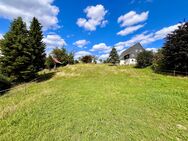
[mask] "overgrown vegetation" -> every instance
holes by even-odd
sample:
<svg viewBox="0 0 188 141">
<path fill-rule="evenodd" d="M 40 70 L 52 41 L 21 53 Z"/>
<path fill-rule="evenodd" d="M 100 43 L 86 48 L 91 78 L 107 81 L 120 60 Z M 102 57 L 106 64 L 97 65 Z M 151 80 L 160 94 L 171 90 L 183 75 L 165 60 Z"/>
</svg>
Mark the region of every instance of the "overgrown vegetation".
<svg viewBox="0 0 188 141">
<path fill-rule="evenodd" d="M 2 91 L 2 90 L 10 88 L 11 84 L 11 83 L 9 79 L 9 78 L 6 77 L 1 74 L 0 75 L 0 91 Z M 0 95 L 2 94 L 1 92 Z"/>
<path fill-rule="evenodd" d="M 136 60 L 137 60 L 137 64 L 136 67 L 140 68 L 144 68 L 152 65 L 153 57 L 153 52 L 149 51 L 142 51 L 144 52 L 140 52 L 137 57 Z"/>
<path fill-rule="evenodd" d="M 88 55 L 84 56 L 81 58 L 81 60 L 84 64 L 85 63 L 92 63 L 93 57 L 94 56 Z"/>
</svg>

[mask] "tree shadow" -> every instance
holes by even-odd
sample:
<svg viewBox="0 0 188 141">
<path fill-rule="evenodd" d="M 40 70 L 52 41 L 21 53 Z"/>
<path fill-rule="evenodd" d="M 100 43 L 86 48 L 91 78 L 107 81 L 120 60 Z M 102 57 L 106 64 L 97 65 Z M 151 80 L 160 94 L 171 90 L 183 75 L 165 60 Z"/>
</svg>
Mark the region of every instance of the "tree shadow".
<svg viewBox="0 0 188 141">
<path fill-rule="evenodd" d="M 55 72 L 49 72 L 51 73 L 46 73 L 40 74 L 36 81 L 37 83 L 46 81 L 52 78 L 55 74 Z"/>
</svg>

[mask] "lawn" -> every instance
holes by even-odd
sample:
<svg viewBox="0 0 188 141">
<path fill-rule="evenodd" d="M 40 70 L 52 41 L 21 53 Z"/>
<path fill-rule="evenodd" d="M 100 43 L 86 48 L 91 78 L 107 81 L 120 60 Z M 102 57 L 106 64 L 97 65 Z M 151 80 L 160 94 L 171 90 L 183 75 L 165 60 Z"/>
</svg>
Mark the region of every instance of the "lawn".
<svg viewBox="0 0 188 141">
<path fill-rule="evenodd" d="M 0 97 L 0 140 L 3 141 L 25 141 L 29 140 L 34 141 L 50 140 L 77 141 L 92 141 L 94 140 L 107 141 L 184 141 L 188 140 L 188 78 L 184 77 L 176 77 L 157 74 L 153 73 L 150 68 L 142 69 L 138 69 L 127 66 L 114 66 L 87 64 L 89 65 L 80 64 L 57 69 L 55 74 L 46 71 L 46 80 L 37 83 L 33 82 L 26 85 L 19 86 Z"/>
</svg>

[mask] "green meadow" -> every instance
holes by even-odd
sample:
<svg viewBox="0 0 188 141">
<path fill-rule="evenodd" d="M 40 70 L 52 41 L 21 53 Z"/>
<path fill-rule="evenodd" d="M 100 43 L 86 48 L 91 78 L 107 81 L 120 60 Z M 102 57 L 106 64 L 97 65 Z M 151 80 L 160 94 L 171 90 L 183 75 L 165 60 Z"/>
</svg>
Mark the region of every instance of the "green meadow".
<svg viewBox="0 0 188 141">
<path fill-rule="evenodd" d="M 184 141 L 188 140 L 188 77 L 163 75 L 154 73 L 150 68 L 143 69 L 139 69 L 129 66 L 115 66 L 87 64 L 80 64 L 59 68 L 54 72 L 47 71 L 41 72 L 44 79 L 39 82 L 33 82 L 18 86 L 14 89 L 0 96 L 0 141 L 25 141 L 29 140 L 34 141 L 52 140 L 69 141 L 139 141 Z"/>
</svg>

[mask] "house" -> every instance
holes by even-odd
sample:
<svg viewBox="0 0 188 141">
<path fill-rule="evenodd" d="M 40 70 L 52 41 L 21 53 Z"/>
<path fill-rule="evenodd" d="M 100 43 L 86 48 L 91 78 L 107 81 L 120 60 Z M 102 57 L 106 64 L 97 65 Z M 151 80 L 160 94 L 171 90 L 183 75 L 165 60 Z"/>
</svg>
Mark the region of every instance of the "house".
<svg viewBox="0 0 188 141">
<path fill-rule="evenodd" d="M 136 65 L 137 61 L 136 60 L 137 56 L 139 53 L 144 51 L 145 50 L 140 43 L 138 43 L 134 45 L 123 52 L 121 53 L 120 58 L 120 65 Z"/>
</svg>

